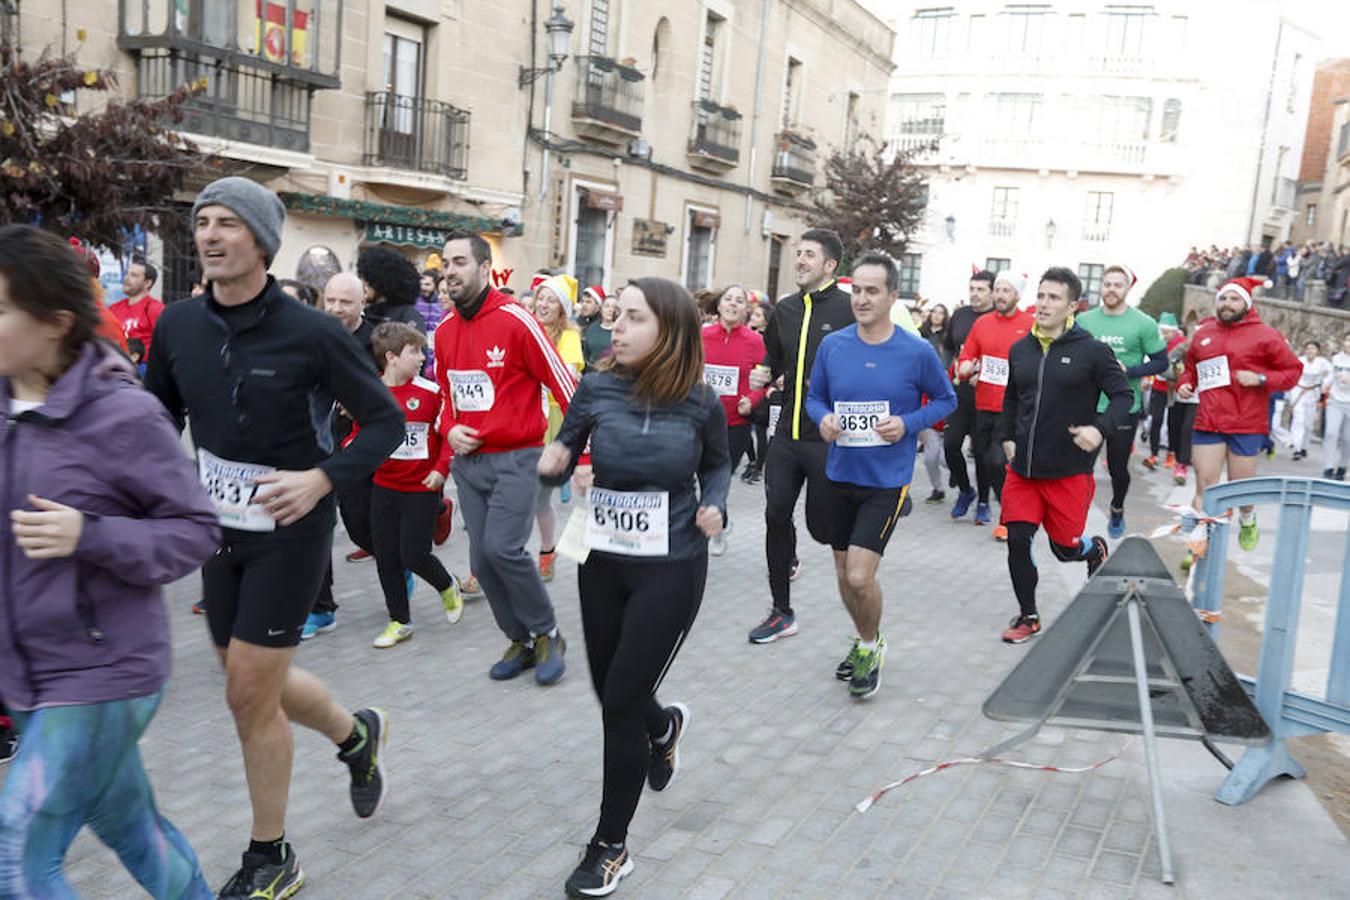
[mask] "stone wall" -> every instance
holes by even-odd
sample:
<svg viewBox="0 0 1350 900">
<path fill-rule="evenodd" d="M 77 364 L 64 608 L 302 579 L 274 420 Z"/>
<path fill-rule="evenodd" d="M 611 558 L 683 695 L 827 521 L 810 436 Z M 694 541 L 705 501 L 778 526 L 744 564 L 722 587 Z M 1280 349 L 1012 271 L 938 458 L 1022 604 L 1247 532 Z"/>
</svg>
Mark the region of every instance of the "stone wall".
<svg viewBox="0 0 1350 900">
<path fill-rule="evenodd" d="M 1263 297 L 1258 290 L 1256 305 L 1262 320 L 1283 333 L 1295 348 L 1300 348 L 1305 341 L 1313 339 L 1320 341 L 1325 355 L 1330 355 L 1338 350 L 1343 336 L 1350 332 L 1350 311 Z M 1207 288 L 1188 284 L 1184 289 L 1182 322 L 1190 333 L 1198 321 L 1213 314 L 1215 292 Z"/>
</svg>

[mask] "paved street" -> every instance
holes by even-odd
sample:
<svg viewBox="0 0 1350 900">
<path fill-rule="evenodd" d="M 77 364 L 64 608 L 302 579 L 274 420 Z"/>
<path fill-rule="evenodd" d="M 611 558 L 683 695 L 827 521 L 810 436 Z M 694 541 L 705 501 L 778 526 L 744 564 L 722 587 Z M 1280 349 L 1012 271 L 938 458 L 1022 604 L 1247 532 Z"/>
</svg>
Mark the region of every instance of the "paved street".
<svg viewBox="0 0 1350 900">
<path fill-rule="evenodd" d="M 921 503 L 897 531 L 883 566 L 890 651 L 881 692 L 868 703 L 852 703 L 832 674 L 851 634 L 823 547 L 802 545 L 803 575 L 793 588 L 802 634 L 767 647 L 748 646 L 744 634 L 768 607 L 762 551 L 762 490 L 733 484 L 731 552 L 713 563 L 700 618 L 661 695 L 691 703 L 694 716 L 680 776 L 665 794 L 645 793 L 629 838 L 638 865 L 617 896 L 656 898 L 778 897 L 1118 897 L 1241 898 L 1350 896 L 1350 847 L 1304 783 L 1272 783 L 1250 804 L 1230 809 L 1211 799 L 1226 772 L 1196 744 L 1165 742 L 1166 797 L 1179 885 L 1160 885 L 1140 742 L 1094 732 L 1047 731 L 1013 755 L 1037 763 L 1080 767 L 1124 749 L 1124 757 L 1086 776 L 982 766 L 951 769 L 896 790 L 862 816 L 851 809 L 869 790 L 940 760 L 977 753 L 1014 729 L 983 719 L 979 705 L 1026 650 L 1001 644 L 997 635 L 1014 611 L 1002 549 L 987 532 Z M 288 833 L 308 874 L 307 898 L 561 897 L 561 887 L 594 825 L 600 790 L 600 719 L 586 674 L 573 567 L 561 565 L 552 592 L 570 648 L 570 671 L 558 687 L 489 682 L 485 671 L 504 646 L 484 603 L 473 604 L 459 626 L 446 625 L 430 589 L 421 584 L 413 600 L 416 638 L 390 651 L 368 645 L 385 621 L 373 564 L 337 563 L 340 628 L 302 647 L 299 661 L 325 679 L 345 705 L 380 704 L 392 713 L 391 794 L 382 814 L 364 823 L 351 815 L 344 772 L 324 739 L 298 731 Z M 229 877 L 247 840 L 249 816 L 239 752 L 203 623 L 190 614 L 195 577 L 172 587 L 177 666 L 166 703 L 142 745 L 162 807 L 195 845 L 213 886 Z M 76 842 L 67 870 L 81 897 L 135 897 L 136 888 L 109 852 L 86 833 Z M 1041 547 L 1043 610 L 1052 620 L 1082 580 L 1081 567 L 1058 566 Z M 458 531 L 441 555 L 457 573 L 465 573 L 466 539 Z M 916 494 L 927 495 L 927 478 L 917 475 Z"/>
</svg>

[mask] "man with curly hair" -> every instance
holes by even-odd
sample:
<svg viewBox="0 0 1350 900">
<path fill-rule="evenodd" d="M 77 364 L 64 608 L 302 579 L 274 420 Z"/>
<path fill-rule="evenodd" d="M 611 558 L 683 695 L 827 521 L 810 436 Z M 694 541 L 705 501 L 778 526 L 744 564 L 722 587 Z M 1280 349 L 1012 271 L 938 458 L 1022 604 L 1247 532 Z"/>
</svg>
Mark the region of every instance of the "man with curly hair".
<svg viewBox="0 0 1350 900">
<path fill-rule="evenodd" d="M 366 317 L 376 324 L 386 321 L 396 321 L 423 328 L 422 317 L 415 305 L 420 292 L 420 276 L 415 266 L 403 254 L 391 248 L 378 246 L 362 251 L 356 263 L 357 274 L 365 284 L 367 302 Z"/>
</svg>

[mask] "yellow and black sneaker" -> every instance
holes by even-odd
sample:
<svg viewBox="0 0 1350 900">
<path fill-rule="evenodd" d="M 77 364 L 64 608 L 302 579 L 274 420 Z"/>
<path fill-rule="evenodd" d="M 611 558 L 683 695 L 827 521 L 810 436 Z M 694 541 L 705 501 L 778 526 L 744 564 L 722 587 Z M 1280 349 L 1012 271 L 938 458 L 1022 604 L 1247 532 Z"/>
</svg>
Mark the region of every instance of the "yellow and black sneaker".
<svg viewBox="0 0 1350 900">
<path fill-rule="evenodd" d="M 378 811 L 384 800 L 387 786 L 380 757 L 388 740 L 388 715 L 380 708 L 364 708 L 354 714 L 365 728 L 365 740 L 348 754 L 339 752 L 338 759 L 348 766 L 351 777 L 350 794 L 353 808 L 359 818 L 369 818 Z"/>
<path fill-rule="evenodd" d="M 296 894 L 304 884 L 305 876 L 299 865 L 297 857 L 290 845 L 285 844 L 285 860 L 279 864 L 272 864 L 266 855 L 247 852 L 243 854 L 241 867 L 218 894 L 218 900 L 284 900 Z"/>
<path fill-rule="evenodd" d="M 595 897 L 608 895 L 616 889 L 621 878 L 631 873 L 634 865 L 625 846 L 611 846 L 603 842 L 593 841 L 587 847 L 580 863 L 565 883 L 565 891 L 569 897 Z"/>
</svg>

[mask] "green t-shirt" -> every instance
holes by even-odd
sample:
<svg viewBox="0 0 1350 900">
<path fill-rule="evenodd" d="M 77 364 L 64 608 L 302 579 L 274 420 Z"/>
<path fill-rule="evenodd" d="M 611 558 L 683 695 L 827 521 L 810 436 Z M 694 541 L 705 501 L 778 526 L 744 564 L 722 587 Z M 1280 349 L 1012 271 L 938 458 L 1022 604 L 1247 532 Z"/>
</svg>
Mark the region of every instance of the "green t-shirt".
<svg viewBox="0 0 1350 900">
<path fill-rule="evenodd" d="M 1100 306 L 1076 316 L 1075 321 L 1100 341 L 1111 347 L 1118 361 L 1128 369 L 1143 363 L 1146 357 L 1158 356 L 1166 351 L 1166 343 L 1161 334 L 1156 320 L 1134 307 L 1127 307 L 1123 314 L 1114 316 L 1106 314 Z M 1141 410 L 1140 378 L 1130 378 L 1133 395 L 1132 413 Z M 1098 412 L 1105 411 L 1109 399 L 1103 394 L 1099 401 Z"/>
</svg>

